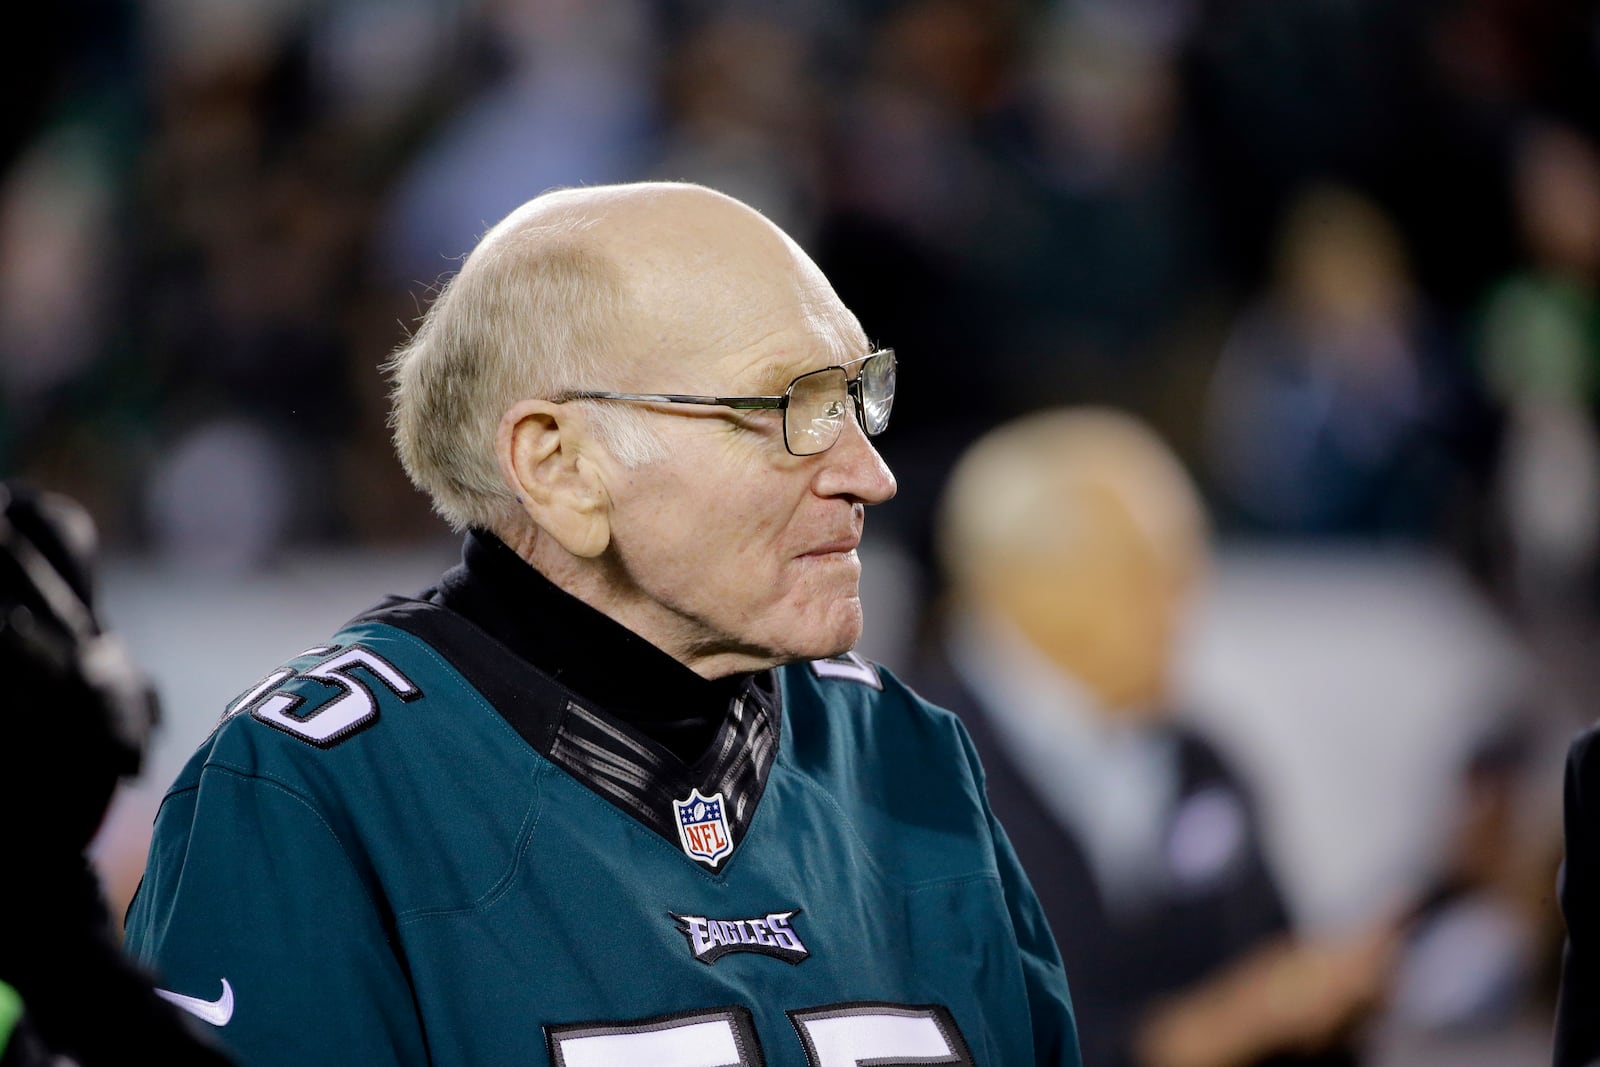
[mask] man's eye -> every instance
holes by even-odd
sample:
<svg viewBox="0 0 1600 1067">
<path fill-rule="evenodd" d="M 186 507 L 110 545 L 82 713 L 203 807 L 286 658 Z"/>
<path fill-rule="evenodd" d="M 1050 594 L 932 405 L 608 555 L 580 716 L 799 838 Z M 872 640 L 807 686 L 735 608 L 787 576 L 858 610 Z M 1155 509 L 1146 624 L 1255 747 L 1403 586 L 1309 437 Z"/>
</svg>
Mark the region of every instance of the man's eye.
<svg viewBox="0 0 1600 1067">
<path fill-rule="evenodd" d="M 733 421 L 740 429 L 764 433 L 781 433 L 783 425 L 782 412 L 767 410 L 737 411 Z"/>
</svg>

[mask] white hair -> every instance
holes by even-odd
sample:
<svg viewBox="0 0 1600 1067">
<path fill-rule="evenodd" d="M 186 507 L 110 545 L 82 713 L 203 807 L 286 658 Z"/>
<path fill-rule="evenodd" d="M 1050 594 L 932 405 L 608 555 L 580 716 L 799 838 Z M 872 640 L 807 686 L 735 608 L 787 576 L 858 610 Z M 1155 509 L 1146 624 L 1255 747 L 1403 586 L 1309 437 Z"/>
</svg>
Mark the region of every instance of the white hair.
<svg viewBox="0 0 1600 1067">
<path fill-rule="evenodd" d="M 615 344 L 628 300 L 618 267 L 583 236 L 591 224 L 580 216 L 551 217 L 524 206 L 490 231 L 458 272 L 441 287 L 418 327 L 382 367 L 391 384 L 389 424 L 400 460 L 411 481 L 430 497 L 434 508 L 457 532 L 472 527 L 506 531 L 526 521 L 513 489 L 506 482 L 495 451 L 500 420 L 511 404 L 528 397 L 552 398 L 568 390 L 615 388 L 603 376 L 613 364 Z M 619 404 L 586 403 L 597 437 L 626 466 L 639 466 L 663 458 L 666 448 L 641 411 Z"/>
</svg>

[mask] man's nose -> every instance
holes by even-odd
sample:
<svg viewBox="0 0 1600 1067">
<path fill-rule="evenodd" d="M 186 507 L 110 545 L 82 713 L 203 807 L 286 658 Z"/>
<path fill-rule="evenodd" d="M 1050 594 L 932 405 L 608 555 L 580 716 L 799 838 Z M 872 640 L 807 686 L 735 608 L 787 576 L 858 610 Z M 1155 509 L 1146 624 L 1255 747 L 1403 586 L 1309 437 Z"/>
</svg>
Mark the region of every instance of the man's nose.
<svg viewBox="0 0 1600 1067">
<path fill-rule="evenodd" d="M 852 413 L 841 430 L 839 440 L 821 457 L 824 461 L 817 477 L 816 486 L 818 493 L 825 496 L 843 496 L 865 504 L 878 504 L 890 499 L 898 492 L 895 477 Z"/>
</svg>

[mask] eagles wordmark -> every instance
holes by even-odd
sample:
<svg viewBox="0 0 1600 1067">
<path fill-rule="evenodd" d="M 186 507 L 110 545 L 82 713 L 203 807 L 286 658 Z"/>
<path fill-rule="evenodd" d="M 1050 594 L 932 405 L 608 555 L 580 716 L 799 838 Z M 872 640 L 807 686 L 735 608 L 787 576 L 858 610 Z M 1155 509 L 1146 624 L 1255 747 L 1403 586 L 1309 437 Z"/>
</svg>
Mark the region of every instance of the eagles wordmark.
<svg viewBox="0 0 1600 1067">
<path fill-rule="evenodd" d="M 760 918 L 719 919 L 703 916 L 670 914 L 687 940 L 694 958 L 709 965 L 730 953 L 749 952 L 770 956 L 796 965 L 811 955 L 790 922 L 800 909 L 768 913 Z"/>
</svg>

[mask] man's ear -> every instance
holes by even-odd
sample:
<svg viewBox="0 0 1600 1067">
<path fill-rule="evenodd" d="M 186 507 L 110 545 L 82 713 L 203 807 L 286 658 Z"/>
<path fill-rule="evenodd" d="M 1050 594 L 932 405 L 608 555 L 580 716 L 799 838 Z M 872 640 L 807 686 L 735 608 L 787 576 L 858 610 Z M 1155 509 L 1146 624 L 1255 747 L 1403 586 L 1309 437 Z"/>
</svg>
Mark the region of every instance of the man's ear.
<svg viewBox="0 0 1600 1067">
<path fill-rule="evenodd" d="M 569 553 L 581 557 L 598 557 L 609 544 L 609 500 L 598 468 L 586 449 L 590 447 L 586 421 L 578 408 L 535 398 L 518 402 L 503 415 L 498 431 L 496 451 L 503 473 L 530 519 Z"/>
</svg>

